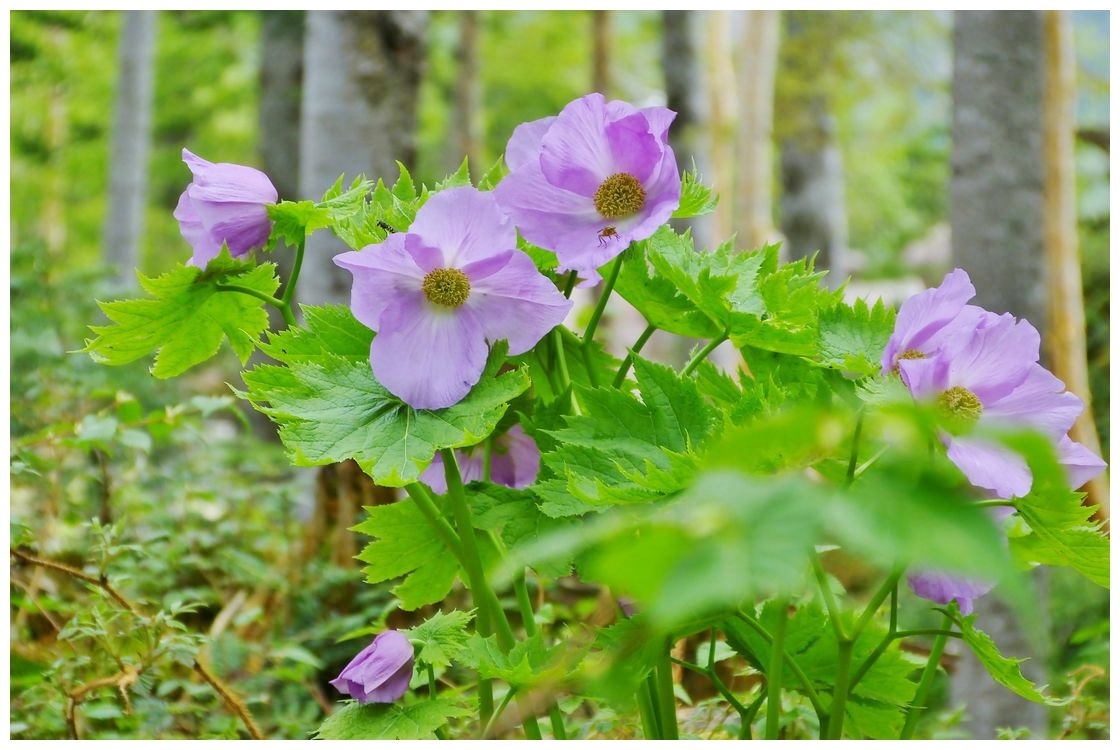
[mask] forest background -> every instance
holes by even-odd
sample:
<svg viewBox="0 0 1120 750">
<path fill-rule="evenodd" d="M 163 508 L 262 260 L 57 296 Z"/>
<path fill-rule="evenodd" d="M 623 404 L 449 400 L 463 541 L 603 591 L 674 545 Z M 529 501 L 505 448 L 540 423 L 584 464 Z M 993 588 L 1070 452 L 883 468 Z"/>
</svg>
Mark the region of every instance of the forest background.
<svg viewBox="0 0 1120 750">
<path fill-rule="evenodd" d="M 361 511 L 338 502 L 329 476 L 290 470 L 267 425 L 251 421 L 225 384 L 238 378 L 232 356 L 179 382 L 153 381 L 144 365 L 101 368 L 80 352 L 90 324 L 102 321 L 95 302 L 136 288 L 135 267 L 152 276 L 190 255 L 171 213 L 189 177 L 179 151 L 263 168 L 286 199 L 318 198 L 338 174 L 307 186 L 307 122 L 299 84 L 314 59 L 308 14 L 246 11 L 17 11 L 10 14 L 11 90 L 11 544 L 128 592 L 123 604 L 67 574 L 12 555 L 11 737 L 235 737 L 246 729 L 220 692 L 228 684 L 270 737 L 301 738 L 318 724 L 337 698 L 326 685 L 354 650 L 340 638 L 384 615 L 388 594 L 361 584 L 350 527 Z M 849 293 L 883 294 L 892 302 L 938 280 L 954 261 L 950 240 L 954 15 L 940 12 L 845 12 L 417 11 L 392 21 L 396 34 L 386 45 L 405 61 L 389 71 L 394 107 L 412 117 L 368 167 L 355 157 L 348 169 L 393 181 L 399 158 L 420 182 L 435 184 L 468 157 L 475 174 L 497 161 L 517 123 L 548 115 L 591 89 L 641 105 L 665 103 L 680 112 L 673 135 L 683 168 L 694 164 L 723 197 L 717 214 L 693 228 L 703 248 L 736 234 L 744 248 L 782 237 L 791 256 L 817 253 L 835 286 L 850 276 Z M 1090 393 L 1103 456 L 1109 456 L 1109 13 L 1068 13 L 1076 62 L 1076 225 L 1085 308 Z M 1039 658 L 1043 679 L 1075 701 L 1048 717 L 1047 736 L 1108 736 L 1108 594 L 1056 569 L 1049 582 L 1050 649 Z M 962 736 L 964 712 L 942 685 L 943 706 L 926 735 Z M 152 644 L 136 674 L 124 670 L 117 654 L 124 632 Z M 613 716 L 597 716 L 587 736 L 627 736 Z M 124 604 L 148 602 L 143 618 Z M 718 722 L 696 734 L 720 736 Z"/>
</svg>

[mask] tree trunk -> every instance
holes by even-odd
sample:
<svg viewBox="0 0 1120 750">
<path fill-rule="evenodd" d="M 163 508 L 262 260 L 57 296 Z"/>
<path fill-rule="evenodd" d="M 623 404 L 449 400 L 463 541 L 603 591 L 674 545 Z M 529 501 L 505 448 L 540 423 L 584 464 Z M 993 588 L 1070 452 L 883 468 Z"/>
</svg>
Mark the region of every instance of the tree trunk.
<svg viewBox="0 0 1120 750">
<path fill-rule="evenodd" d="M 415 164 L 417 103 L 424 58 L 427 12 L 420 10 L 388 11 L 309 11 L 305 43 L 300 179 L 300 197 L 316 200 L 344 172 L 348 182 L 360 174 L 394 183 L 397 173 L 396 160 L 411 168 Z M 347 303 L 349 298 L 351 275 L 333 265 L 331 257 L 349 249 L 333 235 L 321 231 L 310 237 L 298 296 L 304 304 Z"/>
<path fill-rule="evenodd" d="M 727 239 L 734 230 L 734 200 L 735 128 L 739 114 L 733 58 L 734 41 L 731 36 L 731 11 L 720 10 L 705 12 L 708 85 L 710 152 L 713 169 L 708 179 L 720 199 L 712 221 L 716 241 L 721 242 Z"/>
<path fill-rule="evenodd" d="M 118 49 L 119 73 L 115 98 L 111 142 L 109 204 L 103 239 L 103 256 L 105 263 L 112 271 L 111 284 L 119 290 L 135 285 L 135 268 L 140 265 L 140 249 L 144 227 L 144 216 L 147 199 L 147 165 L 151 142 L 151 123 L 154 75 L 153 66 L 157 16 L 154 10 L 125 11 L 123 28 Z"/>
<path fill-rule="evenodd" d="M 601 93 L 610 100 L 611 77 L 610 72 L 611 18 L 610 11 L 606 10 L 592 10 L 591 15 L 591 31 L 593 43 L 591 81 L 591 90 Z"/>
<path fill-rule="evenodd" d="M 474 178 L 480 178 L 491 164 L 484 163 L 483 148 L 483 137 L 484 129 L 481 84 L 479 74 L 479 11 L 473 10 L 459 11 L 459 39 L 455 54 L 458 66 L 453 103 L 453 136 L 449 141 L 453 151 L 449 160 L 450 171 L 456 169 L 464 157 L 467 158 Z"/>
<path fill-rule="evenodd" d="M 777 239 L 772 214 L 772 170 L 774 93 L 780 25 L 780 12 L 775 10 L 735 11 L 737 97 L 739 108 L 738 126 L 735 139 L 735 189 L 730 201 L 734 210 L 733 225 L 740 249 L 753 249 Z"/>
<path fill-rule="evenodd" d="M 816 267 L 830 270 L 828 281 L 834 289 L 844 281 L 847 271 L 846 256 L 848 237 L 843 161 L 837 138 L 837 128 L 829 92 L 818 84 L 790 98 L 780 149 L 781 197 L 781 231 L 785 238 L 783 256 L 788 259 L 817 255 Z M 791 11 L 783 14 L 786 38 L 795 48 L 801 35 L 809 33 L 806 24 L 812 22 L 803 11 Z M 801 63 L 810 67 L 802 73 L 807 76 L 820 75 L 822 81 L 833 56 L 828 48 Z"/>
<path fill-rule="evenodd" d="M 1070 431 L 1071 438 L 1100 455 L 1100 445 L 1091 409 L 1086 340 L 1086 326 L 1077 225 L 1075 160 L 1074 147 L 1076 134 L 1075 111 L 1076 88 L 1074 43 L 1068 12 L 1044 11 L 1045 57 L 1043 141 L 1045 149 L 1044 229 L 1049 297 L 1048 333 L 1046 344 L 1051 368 L 1070 390 L 1085 401 L 1085 410 Z M 1100 475 L 1087 484 L 1089 502 L 1101 506 L 1101 520 L 1108 519 L 1108 481 L 1106 475 Z"/>
<path fill-rule="evenodd" d="M 968 271 L 977 289 L 976 303 L 997 312 L 1009 311 L 1043 329 L 1046 318 L 1045 248 L 1043 238 L 1044 180 L 1042 117 L 1044 55 L 1042 16 L 1039 11 L 957 11 L 954 19 L 953 144 L 950 204 L 953 260 Z M 1025 700 L 996 684 L 968 651 L 961 660 L 951 686 L 954 704 L 967 706 L 966 727 L 976 739 L 994 738 L 999 727 L 1028 727 L 1035 737 L 1045 736 L 1046 708 Z M 1008 656 L 1032 656 L 1023 666 L 1023 673 L 1031 679 L 1045 681 L 1046 654 L 1034 653 L 1006 605 L 991 595 L 977 602 L 978 622 Z M 1040 594 L 1040 609 L 1044 617 L 1046 597 Z"/>
</svg>

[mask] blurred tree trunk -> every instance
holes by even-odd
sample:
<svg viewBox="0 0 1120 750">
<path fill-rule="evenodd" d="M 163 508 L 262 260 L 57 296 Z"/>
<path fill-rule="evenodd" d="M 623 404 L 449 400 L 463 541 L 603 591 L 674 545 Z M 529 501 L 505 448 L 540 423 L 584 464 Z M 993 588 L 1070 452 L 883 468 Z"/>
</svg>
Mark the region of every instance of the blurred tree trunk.
<svg viewBox="0 0 1120 750">
<path fill-rule="evenodd" d="M 827 85 L 813 85 L 813 81 L 827 81 L 827 71 L 834 57 L 834 47 L 841 38 L 822 35 L 819 30 L 812 36 L 824 47 L 804 55 L 805 37 L 810 34 L 809 24 L 822 22 L 819 14 L 814 18 L 809 11 L 789 11 L 782 14 L 785 35 L 782 64 L 797 70 L 802 78 L 811 82 L 806 86 L 800 86 L 785 97 L 786 117 L 780 139 L 781 207 L 781 231 L 785 238 L 785 257 L 791 259 L 817 255 L 816 267 L 829 269 L 828 282 L 834 287 L 842 283 L 847 272 L 845 260 L 848 238 L 843 161 L 837 137 L 837 126 Z M 790 59 L 800 50 L 800 59 Z"/>
<path fill-rule="evenodd" d="M 612 17 L 609 10 L 591 10 L 591 29 L 593 44 L 591 90 L 598 92 L 610 99 L 611 78 L 610 71 L 610 53 Z"/>
<path fill-rule="evenodd" d="M 427 10 L 395 10 L 391 11 L 308 11 L 304 52 L 304 79 L 302 103 L 299 194 L 303 199 L 317 199 L 344 172 L 347 182 L 362 174 L 372 179 L 382 178 L 391 184 L 396 180 L 398 159 L 411 169 L 415 164 L 418 95 L 424 61 Z M 318 232 L 310 238 L 298 296 L 304 304 L 345 303 L 349 301 L 350 275 L 332 264 L 331 257 L 349 248 L 328 232 Z"/>
<path fill-rule="evenodd" d="M 484 163 L 483 148 L 483 116 L 481 86 L 479 74 L 479 10 L 461 10 L 459 14 L 459 37 L 455 55 L 458 66 L 453 102 L 452 131 L 451 145 L 453 152 L 449 161 L 452 169 L 457 168 L 463 158 L 467 158 L 475 179 L 481 177 L 491 164 Z"/>
<path fill-rule="evenodd" d="M 732 37 L 731 11 L 719 10 L 705 12 L 705 37 L 707 84 L 706 92 L 709 104 L 709 143 L 712 173 L 706 176 L 720 200 L 712 216 L 714 243 L 726 240 L 734 230 L 735 146 L 736 123 L 739 115 L 738 103 L 735 94 L 737 88 L 733 60 L 734 41 Z"/>
<path fill-rule="evenodd" d="M 303 72 L 304 11 L 262 11 L 261 18 L 259 87 L 260 92 L 258 120 L 259 134 L 259 148 L 263 169 L 276 188 L 281 200 L 295 200 L 299 194 L 299 174 L 301 91 Z M 255 434 L 265 439 L 278 440 L 275 426 L 268 417 L 253 409 L 248 409 L 249 417 Z M 280 277 L 283 283 L 290 277 L 294 259 L 294 249 L 281 244 L 269 259 L 277 264 Z M 283 318 L 277 309 L 268 306 L 271 331 L 284 329 Z M 268 360 L 261 352 L 254 352 L 251 365 Z"/>
<path fill-rule="evenodd" d="M 772 215 L 772 164 L 774 95 L 779 43 L 780 11 L 774 10 L 735 11 L 735 56 L 739 118 L 735 141 L 735 189 L 730 201 L 734 212 L 733 229 L 737 237 L 737 246 L 742 249 L 753 249 L 777 238 Z"/>
<path fill-rule="evenodd" d="M 151 141 L 151 123 L 154 82 L 154 54 L 157 16 L 154 10 L 126 10 L 118 50 L 119 72 L 114 104 L 109 181 L 109 204 L 103 238 L 103 257 L 106 265 L 112 269 L 111 284 L 120 289 L 132 286 L 136 280 L 134 270 L 140 263 L 140 249 L 144 227 L 144 216 L 147 200 L 147 167 Z"/>
<path fill-rule="evenodd" d="M 1070 431 L 1071 438 L 1100 455 L 1100 445 L 1092 414 L 1088 370 L 1085 314 L 1078 238 L 1074 144 L 1076 136 L 1075 109 L 1076 87 L 1075 53 L 1071 23 L 1066 11 L 1044 11 L 1045 58 L 1043 139 L 1045 150 L 1044 229 L 1049 297 L 1046 346 L 1051 370 L 1075 393 L 1085 401 L 1085 410 Z M 1108 484 L 1106 475 L 1100 475 L 1087 485 L 1089 501 L 1100 506 L 1102 519 L 1108 519 Z"/>
<path fill-rule="evenodd" d="M 1043 217 L 1044 206 L 1043 97 L 1044 50 L 1042 16 L 1040 11 L 957 11 L 954 17 L 953 109 L 953 143 L 950 205 L 953 261 L 968 271 L 977 289 L 976 304 L 997 312 L 1010 312 L 1030 320 L 1044 332 L 1047 309 Z M 966 728 L 978 739 L 994 738 L 999 727 L 1029 727 L 1035 737 L 1045 736 L 1047 709 L 1027 701 L 996 684 L 966 648 L 951 685 L 953 702 L 967 707 Z M 977 602 L 976 609 L 983 628 L 1008 656 L 1033 656 L 1022 668 L 1029 679 L 1045 682 L 1046 654 L 1035 653 L 1006 604 L 991 595 Z M 1040 621 L 1044 621 L 1047 597 L 1040 594 Z"/>
<path fill-rule="evenodd" d="M 662 12 L 662 65 L 664 73 L 668 108 L 677 113 L 670 131 L 670 141 L 682 173 L 695 167 L 703 178 L 710 181 L 713 177 L 709 153 L 710 145 L 709 131 L 711 107 L 708 98 L 708 85 L 702 59 L 696 48 L 706 48 L 703 37 L 707 33 L 706 22 L 707 12 L 667 10 Z M 714 235 L 711 216 L 688 220 L 687 226 L 691 228 L 697 247 L 708 248 L 713 245 Z"/>
</svg>

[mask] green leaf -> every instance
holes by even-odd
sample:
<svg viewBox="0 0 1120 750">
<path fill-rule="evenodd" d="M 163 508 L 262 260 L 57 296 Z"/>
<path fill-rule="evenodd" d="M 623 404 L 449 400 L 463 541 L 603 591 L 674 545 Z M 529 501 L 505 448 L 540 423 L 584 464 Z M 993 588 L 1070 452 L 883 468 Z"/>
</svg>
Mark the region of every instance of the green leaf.
<svg viewBox="0 0 1120 750">
<path fill-rule="evenodd" d="M 315 734 L 316 739 L 331 740 L 400 740 L 433 739 L 435 731 L 446 723 L 448 719 L 466 716 L 471 712 L 465 707 L 451 699 L 437 697 L 417 701 L 408 705 L 390 704 L 360 704 L 355 701 L 348 702 L 325 719 Z"/>
<path fill-rule="evenodd" d="M 279 285 L 274 264 L 235 260 L 224 250 L 204 270 L 180 264 L 168 273 L 153 278 L 140 275 L 140 283 L 151 298 L 98 303 L 112 324 L 90 327 L 97 337 L 86 341 L 85 349 L 96 361 L 111 365 L 123 365 L 156 351 L 152 374 L 158 378 L 174 377 L 214 356 L 226 339 L 243 364 L 255 348 L 262 332 L 270 325 L 261 299 L 236 291 L 219 291 L 218 285 L 234 285 L 271 297 Z"/>
<path fill-rule="evenodd" d="M 483 637 L 476 635 L 470 640 L 469 664 L 479 671 L 481 679 L 500 679 L 514 686 L 529 686 L 544 683 L 554 683 L 564 678 L 569 672 L 570 664 L 565 665 L 565 660 L 571 661 L 574 655 L 568 643 L 560 642 L 550 648 L 545 646 L 540 633 L 517 642 L 507 654 L 499 647 L 495 636 Z"/>
<path fill-rule="evenodd" d="M 455 173 L 449 175 L 435 185 L 434 191 L 438 191 L 455 187 L 460 187 L 471 186 L 470 174 L 468 164 L 468 160 L 465 156 Z"/>
<path fill-rule="evenodd" d="M 366 508 L 368 517 L 352 529 L 375 538 L 357 555 L 357 559 L 367 563 L 364 572 L 369 583 L 377 583 L 401 577 L 405 579 L 391 590 L 401 601 L 402 609 L 411 610 L 443 599 L 450 590 L 459 571 L 458 561 L 436 533 L 410 498 L 391 504 Z"/>
<path fill-rule="evenodd" d="M 1084 494 L 1070 490 L 1063 469 L 1056 461 L 1052 446 L 1041 436 L 1017 436 L 1009 439 L 1010 444 L 1026 455 L 1033 475 L 1032 489 L 1026 496 L 1015 500 L 1015 507 L 1030 529 L 1030 534 L 1012 536 L 1011 545 L 1016 556 L 1027 563 L 1070 566 L 1095 583 L 1107 588 L 1110 582 L 1110 540 L 1099 523 L 1092 519 L 1096 508 L 1083 505 Z"/>
<path fill-rule="evenodd" d="M 350 247 L 358 250 L 368 245 L 382 242 L 390 233 L 406 231 L 412 223 L 419 208 L 427 198 L 427 190 L 422 188 L 418 195 L 413 179 L 405 166 L 397 161 L 399 172 L 398 181 L 390 188 L 379 178 L 367 202 L 364 191 L 360 204 L 351 212 L 341 215 L 333 215 L 332 229 L 338 237 Z"/>
<path fill-rule="evenodd" d="M 1000 653 L 996 644 L 987 634 L 975 627 L 976 615 L 963 616 L 955 607 L 947 612 L 961 630 L 963 639 L 995 681 L 1023 698 L 1038 703 L 1057 706 L 1065 704 L 1069 701 L 1050 697 L 1044 693 L 1045 686 L 1041 689 L 1022 675 L 1019 666 L 1024 660 L 1005 657 Z"/>
<path fill-rule="evenodd" d="M 584 414 L 565 417 L 566 427 L 544 431 L 557 442 L 554 449 L 544 454 L 542 464 L 547 470 L 533 489 L 542 500 L 542 512 L 552 516 L 575 515 L 615 504 L 645 502 L 679 490 L 692 474 L 693 458 L 689 455 L 723 427 L 719 415 L 705 401 L 691 378 L 680 378 L 672 369 L 636 357 L 633 364 L 641 399 L 612 388 L 575 388 Z"/>
<path fill-rule="evenodd" d="M 709 187 L 703 184 L 697 170 L 693 169 L 682 176 L 681 196 L 680 205 L 671 217 L 677 219 L 690 218 L 712 213 L 718 204 L 718 199 Z"/>
<path fill-rule="evenodd" d="M 567 519 L 555 519 L 541 512 L 537 505 L 536 497 L 530 489 L 518 490 L 496 484 L 477 482 L 470 485 L 468 495 L 475 527 L 481 531 L 497 534 L 506 548 L 512 548 L 536 541 L 544 535 L 572 525 Z M 546 577 L 557 578 L 571 573 L 571 558 L 554 560 L 537 568 L 538 573 Z"/>
<path fill-rule="evenodd" d="M 497 374 L 505 359 L 505 344 L 495 345 L 480 381 L 461 402 L 442 410 L 414 410 L 389 392 L 373 377 L 368 358 L 368 332 L 337 308 L 306 308 L 308 329 L 279 334 L 266 346 L 266 352 L 287 366 L 261 365 L 243 375 L 248 390 L 243 395 L 280 426 L 280 436 L 296 465 L 319 465 L 353 459 L 379 484 L 399 487 L 417 480 L 439 449 L 475 445 L 491 433 L 505 412 L 510 400 L 527 389 L 529 382 L 524 368 Z"/>
<path fill-rule="evenodd" d="M 857 299 L 852 307 L 842 303 L 821 312 L 819 320 L 819 349 L 816 360 L 825 366 L 845 371 L 861 377 L 877 375 L 881 368 L 880 360 L 894 326 L 894 309 L 884 306 L 880 299 L 870 309 L 862 299 Z"/>
<path fill-rule="evenodd" d="M 417 647 L 416 660 L 437 667 L 449 667 L 452 662 L 460 658 L 468 649 L 470 636 L 466 628 L 474 617 L 474 612 L 452 611 L 444 614 L 441 610 L 419 625 L 401 631 Z"/>
<path fill-rule="evenodd" d="M 305 237 L 317 230 L 341 223 L 362 212 L 366 204 L 366 199 L 374 183 L 360 177 L 355 179 L 348 190 L 342 191 L 343 176 L 340 176 L 334 185 L 326 191 L 321 202 L 303 201 L 284 201 L 267 206 L 269 217 L 274 224 L 267 250 L 273 249 L 277 239 L 283 239 L 286 244 L 295 247 L 304 241 Z"/>
</svg>

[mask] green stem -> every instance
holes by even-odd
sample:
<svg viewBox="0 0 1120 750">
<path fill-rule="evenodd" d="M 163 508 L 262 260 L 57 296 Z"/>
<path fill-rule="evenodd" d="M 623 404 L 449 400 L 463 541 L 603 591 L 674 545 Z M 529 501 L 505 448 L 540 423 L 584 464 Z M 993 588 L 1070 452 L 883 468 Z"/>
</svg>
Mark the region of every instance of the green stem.
<svg viewBox="0 0 1120 750">
<path fill-rule="evenodd" d="M 633 345 L 622 362 L 621 366 L 612 383 L 612 387 L 616 388 L 620 388 L 624 381 L 633 363 L 635 354 L 638 354 L 656 330 L 659 330 L 653 324 L 649 324 Z"/>
<path fill-rule="evenodd" d="M 553 344 L 560 373 L 561 379 L 561 392 L 571 390 L 571 378 L 566 359 L 560 326 L 553 328 Z M 579 415 L 581 412 L 573 389 L 571 395 L 571 403 L 575 414 Z"/>
<path fill-rule="evenodd" d="M 566 740 L 567 736 L 562 714 L 559 709 L 558 705 L 554 703 L 549 707 L 549 714 L 551 726 L 554 738 L 560 740 Z"/>
<path fill-rule="evenodd" d="M 420 483 L 411 483 L 404 488 L 433 529 L 460 563 L 464 564 L 463 550 L 459 542 L 459 538 L 454 529 L 440 511 L 431 495 L 431 489 Z"/>
<path fill-rule="evenodd" d="M 818 553 L 814 549 L 810 556 L 812 567 L 833 628 L 838 642 L 848 640 L 839 617 L 840 613 Z"/>
<path fill-rule="evenodd" d="M 294 325 L 296 321 L 289 307 L 279 300 L 272 296 L 255 289 L 235 284 L 225 284 L 219 283 L 214 286 L 219 291 L 241 293 L 255 298 L 279 310 L 284 318 L 285 322 L 288 326 Z"/>
<path fill-rule="evenodd" d="M 570 298 L 572 292 L 578 279 L 578 272 L 573 270 L 568 275 L 565 282 L 565 286 L 563 293 L 566 298 Z"/>
<path fill-rule="evenodd" d="M 747 709 L 746 717 L 744 717 L 740 731 L 739 739 L 750 739 L 752 735 L 752 731 L 751 726 L 761 707 L 768 697 L 767 689 L 764 684 L 759 695 L 751 704 Z"/>
<path fill-rule="evenodd" d="M 643 733 L 646 740 L 655 740 L 660 739 L 660 728 L 658 722 L 654 703 L 649 688 L 649 677 L 641 683 L 636 696 L 638 704 L 639 712 L 643 728 Z"/>
<path fill-rule="evenodd" d="M 441 449 L 448 488 L 447 497 L 459 531 L 459 539 L 463 553 L 462 562 L 475 605 L 479 610 L 479 630 L 484 637 L 490 634 L 489 629 L 484 627 L 483 613 L 486 613 L 486 619 L 495 630 L 500 647 L 508 653 L 516 643 L 513 632 L 496 594 L 485 577 L 470 511 L 466 498 L 461 476 L 453 449 Z M 522 723 L 528 739 L 541 739 L 541 734 L 535 716 L 527 714 Z"/>
<path fill-rule="evenodd" d="M 656 684 L 658 689 L 659 703 L 663 739 L 674 740 L 679 739 L 671 662 L 671 653 L 672 642 L 667 640 L 659 654 L 656 666 Z"/>
<path fill-rule="evenodd" d="M 903 569 L 896 569 L 886 580 L 869 602 L 862 615 L 856 624 L 850 636 L 853 642 L 858 639 L 863 630 L 877 612 L 884 600 L 894 592 L 903 573 Z"/>
<path fill-rule="evenodd" d="M 987 500 L 975 501 L 973 504 L 978 507 L 1006 507 L 1015 508 L 1016 506 L 1014 501 L 1008 500 L 991 499 Z"/>
<path fill-rule="evenodd" d="M 858 464 L 859 446 L 863 422 L 863 412 L 861 409 L 857 418 L 855 430 L 852 440 L 852 444 L 846 478 L 846 486 L 850 486 L 854 481 Z"/>
<path fill-rule="evenodd" d="M 680 374 L 682 378 L 689 375 L 721 344 L 729 338 L 726 332 L 721 336 L 713 339 L 698 352 L 692 358 L 686 365 Z"/>
<path fill-rule="evenodd" d="M 586 348 L 592 340 L 620 272 L 623 257 L 621 253 L 616 258 L 613 263 L 608 277 L 583 335 L 583 346 Z"/>
<path fill-rule="evenodd" d="M 948 639 L 947 632 L 942 632 L 935 637 L 929 658 L 921 677 L 899 739 L 912 739 L 918 720 L 925 705 L 939 665 L 941 656 Z M 943 620 L 942 631 L 950 631 L 954 620 L 947 614 Z"/>
<path fill-rule="evenodd" d="M 516 693 L 516 689 L 512 687 L 506 693 L 496 711 L 493 710 L 488 720 L 485 724 L 482 733 L 483 738 L 488 737 L 493 727 L 494 723 L 504 711 Z"/>
<path fill-rule="evenodd" d="M 845 711 L 849 690 L 849 682 L 854 642 L 848 639 L 839 640 L 837 652 L 838 660 L 832 701 L 830 709 L 828 727 L 828 736 L 833 739 L 841 739 L 845 717 Z"/>
<path fill-rule="evenodd" d="M 294 299 L 295 292 L 305 255 L 306 234 L 300 241 L 296 249 L 296 254 L 290 276 L 285 286 L 284 293 L 281 300 L 291 313 L 291 304 Z"/>
<path fill-rule="evenodd" d="M 826 721 L 827 715 L 816 691 L 811 681 L 791 655 L 784 653 L 785 665 L 791 670 L 801 683 L 806 696 L 817 714 L 819 720 Z M 760 623 L 740 612 L 735 615 L 769 643 L 773 644 L 773 637 Z"/>
<path fill-rule="evenodd" d="M 784 658 L 784 642 L 788 621 L 788 606 L 785 600 L 778 600 L 776 609 L 781 612 L 776 629 L 772 636 L 770 657 L 766 670 L 766 680 L 768 697 L 767 702 L 765 732 L 765 740 L 775 740 L 779 738 L 780 731 L 781 705 L 781 694 Z"/>
</svg>

